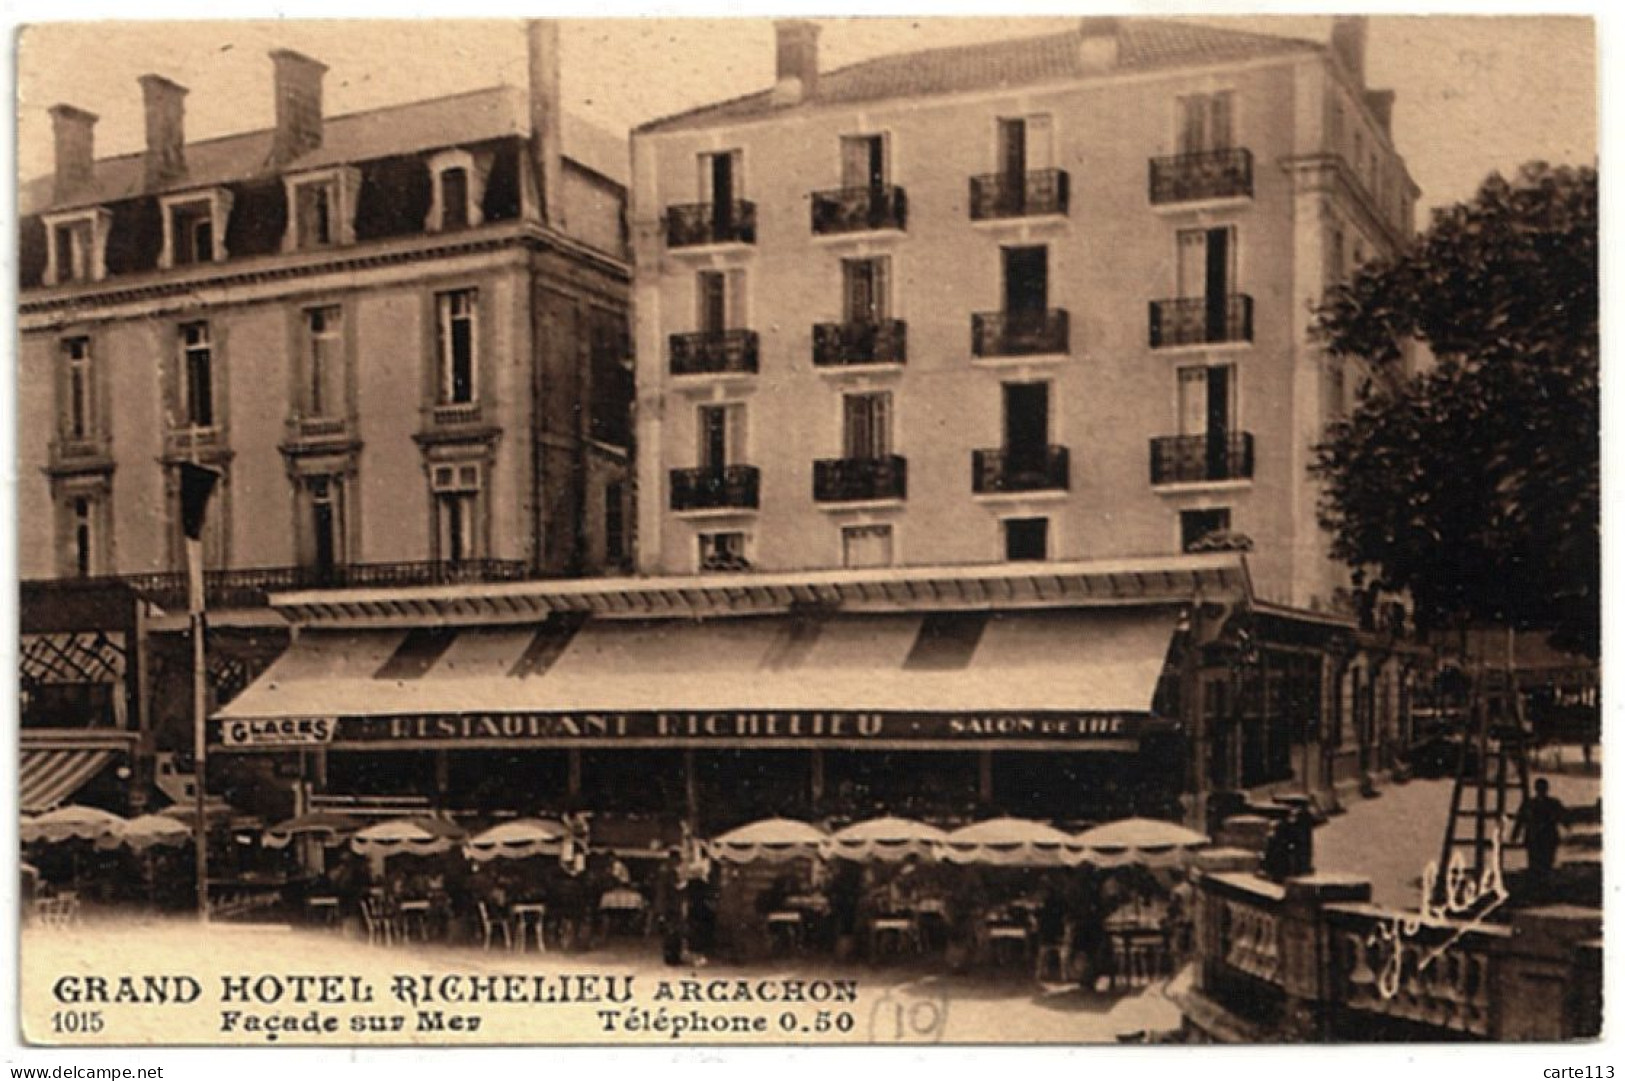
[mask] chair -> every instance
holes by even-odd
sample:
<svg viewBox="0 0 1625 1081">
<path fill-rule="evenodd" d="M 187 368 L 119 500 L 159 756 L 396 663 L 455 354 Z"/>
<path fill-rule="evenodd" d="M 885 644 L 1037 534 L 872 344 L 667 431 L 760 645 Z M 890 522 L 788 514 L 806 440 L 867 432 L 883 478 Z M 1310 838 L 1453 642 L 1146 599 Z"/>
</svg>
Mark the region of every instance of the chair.
<svg viewBox="0 0 1625 1081">
<path fill-rule="evenodd" d="M 780 910 L 768 913 L 766 920 L 770 941 L 775 951 L 800 952 L 805 939 L 805 926 L 802 913 L 794 910 Z"/>
<path fill-rule="evenodd" d="M 869 932 L 871 958 L 877 960 L 888 952 L 887 946 L 893 953 L 918 952 L 920 944 L 917 925 L 912 916 L 877 916 L 870 921 Z"/>
<path fill-rule="evenodd" d="M 399 902 L 398 910 L 403 941 L 410 939 L 415 930 L 420 941 L 428 941 L 431 905 L 427 899 L 416 899 Z"/>
<path fill-rule="evenodd" d="M 369 945 L 393 945 L 396 934 L 394 922 L 387 913 L 383 902 L 371 897 L 361 899 L 360 905 Z"/>
<path fill-rule="evenodd" d="M 78 922 L 78 900 L 76 896 L 68 894 L 47 898 L 41 898 L 36 901 L 36 915 L 41 926 L 52 929 L 66 929 Z"/>
<path fill-rule="evenodd" d="M 1115 935 L 1117 970 L 1110 979 L 1114 988 L 1122 981 L 1125 986 L 1132 987 L 1146 985 L 1167 974 L 1169 954 L 1167 936 L 1161 930 L 1133 929 L 1119 932 Z"/>
<path fill-rule="evenodd" d="M 340 899 L 335 896 L 309 896 L 305 902 L 310 922 L 328 927 L 338 927 L 342 924 Z"/>
<path fill-rule="evenodd" d="M 514 904 L 510 909 L 515 925 L 512 947 L 522 952 L 529 932 L 533 929 L 538 952 L 546 953 L 545 931 L 547 907 L 545 903 L 535 902 Z"/>
<path fill-rule="evenodd" d="M 500 931 L 506 949 L 512 950 L 514 945 L 511 927 L 506 919 L 493 918 L 486 902 L 480 901 L 477 906 L 480 919 L 483 944 L 483 949 L 490 950 L 496 932 Z"/>
</svg>

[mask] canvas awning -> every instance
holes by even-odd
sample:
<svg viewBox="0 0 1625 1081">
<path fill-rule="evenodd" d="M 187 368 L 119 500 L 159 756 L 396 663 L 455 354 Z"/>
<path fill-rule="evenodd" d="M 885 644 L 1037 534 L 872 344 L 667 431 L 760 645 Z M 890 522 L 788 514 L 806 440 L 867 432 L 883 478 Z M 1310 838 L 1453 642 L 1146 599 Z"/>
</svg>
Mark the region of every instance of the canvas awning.
<svg viewBox="0 0 1625 1081">
<path fill-rule="evenodd" d="M 758 616 L 704 620 L 552 618 L 540 625 L 305 633 L 259 680 L 217 714 L 219 742 L 240 748 L 303 745 L 686 745 L 955 747 L 1017 745 L 1034 749 L 1133 749 L 1148 717 L 1178 617 L 1170 607 L 864 615 Z"/>
<path fill-rule="evenodd" d="M 38 814 L 52 809 L 66 802 L 112 761 L 115 752 L 98 749 L 26 749 L 21 752 L 19 779 L 19 798 L 21 811 L 26 814 Z"/>
</svg>

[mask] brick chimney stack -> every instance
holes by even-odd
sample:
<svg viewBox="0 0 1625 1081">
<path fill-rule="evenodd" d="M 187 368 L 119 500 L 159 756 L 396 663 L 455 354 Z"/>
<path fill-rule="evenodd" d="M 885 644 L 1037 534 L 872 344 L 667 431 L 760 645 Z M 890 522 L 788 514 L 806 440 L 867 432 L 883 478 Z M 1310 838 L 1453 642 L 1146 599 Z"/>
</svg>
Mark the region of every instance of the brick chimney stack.
<svg viewBox="0 0 1625 1081">
<path fill-rule="evenodd" d="M 541 222 L 559 229 L 566 227 L 562 190 L 562 127 L 561 62 L 559 25 L 556 19 L 534 19 L 527 22 L 527 45 L 531 162 L 535 185 L 537 214 Z"/>
<path fill-rule="evenodd" d="M 776 39 L 776 81 L 779 97 L 788 100 L 808 100 L 816 95 L 819 71 L 818 44 L 820 26 L 808 20 L 779 20 L 774 23 Z"/>
<path fill-rule="evenodd" d="M 184 100 L 188 89 L 155 73 L 139 77 L 143 95 L 145 120 L 146 148 L 144 163 L 145 187 L 151 189 L 185 174 Z"/>
<path fill-rule="evenodd" d="M 1116 17 L 1106 16 L 1082 17 L 1079 22 L 1079 64 L 1085 72 L 1096 72 L 1109 71 L 1117 66 L 1120 48 L 1119 40 L 1120 24 Z"/>
<path fill-rule="evenodd" d="M 275 117 L 272 154 L 274 163 L 282 164 L 320 147 L 323 141 L 323 108 L 322 81 L 328 67 L 293 50 L 279 49 L 269 54 L 274 66 Z"/>
<path fill-rule="evenodd" d="M 1368 37 L 1368 19 L 1363 16 L 1339 16 L 1333 20 L 1330 38 L 1331 49 L 1357 84 L 1363 88 L 1366 82 L 1366 56 Z"/>
<path fill-rule="evenodd" d="M 67 104 L 57 104 L 48 110 L 52 119 L 55 164 L 54 185 L 54 199 L 59 201 L 71 196 L 89 185 L 93 177 L 94 159 L 94 127 L 99 118 L 94 114 Z"/>
</svg>

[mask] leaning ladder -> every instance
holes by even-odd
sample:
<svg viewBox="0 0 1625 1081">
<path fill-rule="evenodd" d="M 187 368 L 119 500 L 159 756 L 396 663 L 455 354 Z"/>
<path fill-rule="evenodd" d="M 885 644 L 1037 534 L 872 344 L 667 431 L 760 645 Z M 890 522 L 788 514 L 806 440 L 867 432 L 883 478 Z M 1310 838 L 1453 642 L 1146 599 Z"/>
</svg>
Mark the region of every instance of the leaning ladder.
<svg viewBox="0 0 1625 1081">
<path fill-rule="evenodd" d="M 1446 870 L 1459 850 L 1470 849 L 1462 863 L 1476 881 L 1480 879 L 1493 850 L 1495 828 L 1506 830 L 1529 797 L 1527 737 L 1514 671 L 1485 669 L 1472 684 L 1463 741 L 1439 866 L 1438 889 L 1446 887 Z M 1503 850 L 1514 847 L 1508 834 L 1503 833 L 1500 844 Z M 1518 806 L 1510 806 L 1510 797 L 1516 793 Z M 1493 675 L 1501 686 L 1489 687 Z"/>
</svg>

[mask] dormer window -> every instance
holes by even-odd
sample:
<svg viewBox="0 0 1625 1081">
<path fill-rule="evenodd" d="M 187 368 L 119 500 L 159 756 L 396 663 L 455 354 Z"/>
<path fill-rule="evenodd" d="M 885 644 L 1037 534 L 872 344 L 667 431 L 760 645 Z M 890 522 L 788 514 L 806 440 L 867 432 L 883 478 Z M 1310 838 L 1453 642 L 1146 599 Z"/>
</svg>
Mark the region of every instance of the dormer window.
<svg viewBox="0 0 1625 1081">
<path fill-rule="evenodd" d="M 353 168 L 337 168 L 284 178 L 288 201 L 288 224 L 283 246 L 285 251 L 304 251 L 351 244 L 354 240 L 355 194 L 358 188 L 359 171 Z"/>
<path fill-rule="evenodd" d="M 43 220 L 47 230 L 48 242 L 47 263 L 43 279 L 47 285 L 62 285 L 72 283 L 99 281 L 105 277 L 105 253 L 111 218 L 111 212 L 99 207 L 85 210 L 45 216 Z"/>
<path fill-rule="evenodd" d="M 435 154 L 429 161 L 432 183 L 431 204 L 424 227 L 427 232 L 453 231 L 483 224 L 482 204 L 491 163 L 489 155 L 476 155 L 464 150 L 452 149 Z"/>
<path fill-rule="evenodd" d="M 204 192 L 191 192 L 164 197 L 160 200 L 163 217 L 163 247 L 160 258 L 160 266 L 165 269 L 221 261 L 226 258 L 225 241 L 227 222 L 232 203 L 231 194 L 222 188 Z"/>
</svg>

